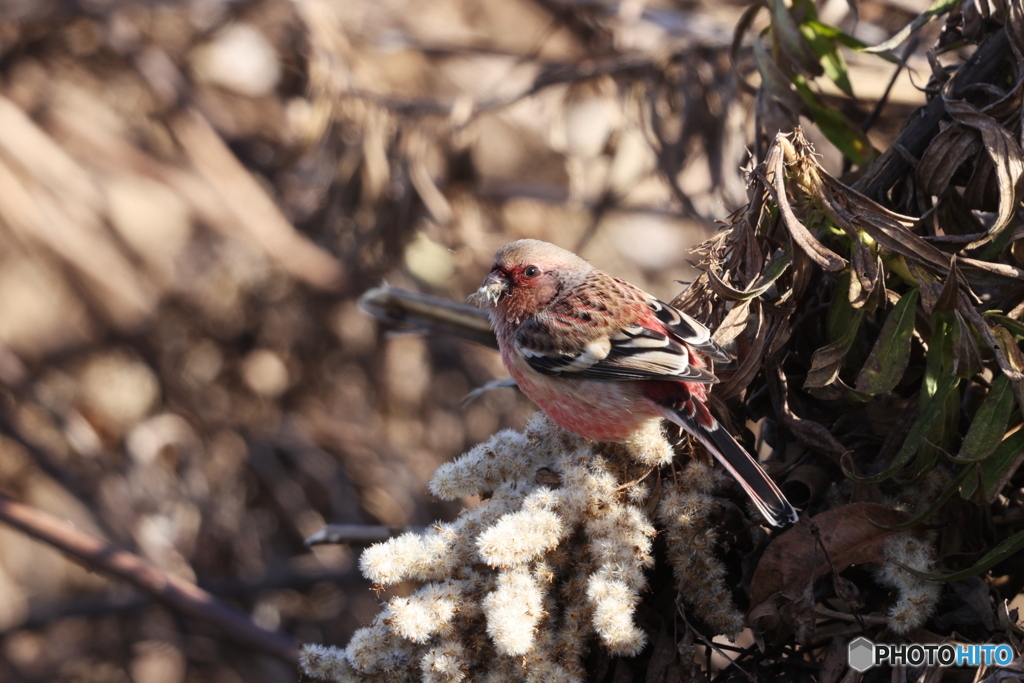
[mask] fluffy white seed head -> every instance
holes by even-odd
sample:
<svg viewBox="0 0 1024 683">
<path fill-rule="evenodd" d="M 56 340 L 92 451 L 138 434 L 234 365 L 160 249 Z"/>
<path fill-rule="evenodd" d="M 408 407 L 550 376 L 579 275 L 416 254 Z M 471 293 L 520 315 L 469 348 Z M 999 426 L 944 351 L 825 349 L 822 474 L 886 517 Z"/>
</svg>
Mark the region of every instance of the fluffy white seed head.
<svg viewBox="0 0 1024 683">
<path fill-rule="evenodd" d="M 562 429 L 556 425 L 542 412 L 538 411 L 529 420 L 524 430 L 524 434 L 527 440 L 528 447 L 535 450 L 540 446 L 547 446 L 550 453 L 568 452 L 592 444 L 588 440 Z"/>
<path fill-rule="evenodd" d="M 504 570 L 499 574 L 497 589 L 484 599 L 483 606 L 487 621 L 487 630 L 499 653 L 513 656 L 525 654 L 533 648 L 536 628 L 544 614 L 543 609 L 543 591 L 535 578 L 526 568 L 519 567 L 509 570 Z"/>
<path fill-rule="evenodd" d="M 646 643 L 647 638 L 645 633 L 634 625 L 632 618 L 640 596 L 623 581 L 594 575 L 588 585 L 588 597 L 594 609 L 593 623 L 596 631 L 604 645 L 614 654 L 625 656 L 634 656 L 642 650 Z"/>
<path fill-rule="evenodd" d="M 522 479 L 528 477 L 533 464 L 530 450 L 526 448 L 527 440 L 525 435 L 507 428 L 497 433 L 487 441 L 476 446 L 455 460 L 441 465 L 436 471 L 429 484 L 431 494 L 442 500 L 452 500 L 490 490 L 510 479 Z"/>
<path fill-rule="evenodd" d="M 455 546 L 460 540 L 458 524 L 438 524 L 423 534 L 410 532 L 364 549 L 359 561 L 361 571 L 366 578 L 378 585 L 389 585 L 406 580 L 429 580 L 442 578 L 448 574 L 458 559 Z"/>
<path fill-rule="evenodd" d="M 299 654 L 299 667 L 308 676 L 317 680 L 330 681 L 341 683 L 347 683 L 356 681 L 357 677 L 345 657 L 344 650 L 338 648 L 314 644 L 305 644 L 300 647 Z"/>
<path fill-rule="evenodd" d="M 934 611 L 940 597 L 941 584 L 922 579 L 908 571 L 904 567 L 923 572 L 933 572 L 936 560 L 934 548 L 924 539 L 918 538 L 907 531 L 893 536 L 886 543 L 885 554 L 886 562 L 876 571 L 876 578 L 884 585 L 894 588 L 898 591 L 897 601 L 888 609 L 888 625 L 895 633 L 903 635 L 923 624 Z"/>
<path fill-rule="evenodd" d="M 481 558 L 492 567 L 505 567 L 525 563 L 535 559 L 556 546 L 566 533 L 567 529 L 561 518 L 554 512 L 541 508 L 531 509 L 524 504 L 525 509 L 505 515 L 480 535 L 477 545 Z"/>
<path fill-rule="evenodd" d="M 446 626 L 455 615 L 458 606 L 459 590 L 451 584 L 439 584 L 433 583 L 425 586 L 410 597 L 399 597 L 392 599 L 385 611 L 385 621 L 396 633 L 416 643 L 425 643 L 432 636 Z"/>
<path fill-rule="evenodd" d="M 709 464 L 698 460 L 692 460 L 679 472 L 679 480 L 682 490 L 703 493 L 711 493 L 725 485 L 726 475 L 721 471 L 716 469 Z"/>
<path fill-rule="evenodd" d="M 378 618 L 372 626 L 361 628 L 354 633 L 344 651 L 345 658 L 354 669 L 361 672 L 374 672 L 380 669 L 384 657 L 390 651 L 392 640 L 391 632 L 383 623 L 382 619 Z"/>
<path fill-rule="evenodd" d="M 695 484 L 710 487 L 717 482 L 707 475 L 710 469 L 701 463 L 691 462 L 681 473 L 678 486 L 670 485 L 664 490 L 657 511 L 658 518 L 664 526 L 667 555 L 684 599 L 716 632 L 733 638 L 744 628 L 744 618 L 732 601 L 731 589 L 726 584 L 726 569 L 715 553 L 717 534 L 714 528 L 708 527 L 706 520 L 715 503 L 706 490 L 693 490 L 688 487 Z"/>
<path fill-rule="evenodd" d="M 446 639 L 425 653 L 421 661 L 422 679 L 424 683 L 458 683 L 466 679 L 468 670 L 467 654 L 463 645 L 456 640 Z"/>
<path fill-rule="evenodd" d="M 665 434 L 661 419 L 657 418 L 647 422 L 624 442 L 624 446 L 631 457 L 637 462 L 651 466 L 660 467 L 667 465 L 674 459 L 675 453 Z"/>
</svg>

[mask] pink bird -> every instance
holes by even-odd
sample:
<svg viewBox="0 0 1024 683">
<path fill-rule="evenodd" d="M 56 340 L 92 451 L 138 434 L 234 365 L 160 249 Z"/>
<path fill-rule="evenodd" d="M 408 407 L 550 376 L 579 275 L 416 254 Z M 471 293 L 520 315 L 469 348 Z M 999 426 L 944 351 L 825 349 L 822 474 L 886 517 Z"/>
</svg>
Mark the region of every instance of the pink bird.
<svg viewBox="0 0 1024 683">
<path fill-rule="evenodd" d="M 601 441 L 623 441 L 651 418 L 665 418 L 692 434 L 720 461 L 745 490 L 764 517 L 775 526 L 797 520 L 797 514 L 775 483 L 709 412 L 706 406 L 707 385 L 717 382 L 708 359 L 729 362 L 730 356 L 711 339 L 709 330 L 698 321 L 627 282 L 598 270 L 577 255 L 548 243 L 526 239 L 510 243 L 497 252 L 491 272 L 471 300 L 488 310 L 505 366 L 522 391 L 562 428 L 584 437 Z"/>
</svg>

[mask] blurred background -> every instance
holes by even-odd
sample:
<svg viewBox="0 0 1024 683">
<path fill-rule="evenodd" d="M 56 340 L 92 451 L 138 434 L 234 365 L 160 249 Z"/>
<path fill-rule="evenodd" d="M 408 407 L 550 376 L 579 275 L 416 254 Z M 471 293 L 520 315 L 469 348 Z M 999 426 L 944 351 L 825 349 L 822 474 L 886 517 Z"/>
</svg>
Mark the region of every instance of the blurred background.
<svg viewBox="0 0 1024 683">
<path fill-rule="evenodd" d="M 754 101 L 743 85 L 759 83 L 748 46 L 767 17 L 730 0 L 437 0 L 353 0 L 136 2 L 112 0 L 6 0 L 0 3 L 0 491 L 144 558 L 243 609 L 260 625 L 311 642 L 341 645 L 377 612 L 379 599 L 354 568 L 358 548 L 302 544 L 326 523 L 421 526 L 458 512 L 429 498 L 425 487 L 435 467 L 504 427 L 521 426 L 534 407 L 512 389 L 493 390 L 463 409 L 462 396 L 504 373 L 495 350 L 454 338 L 427 338 L 382 328 L 356 304 L 363 291 L 384 283 L 462 301 L 480 283 L 498 246 L 523 236 L 544 239 L 577 251 L 600 267 L 670 300 L 695 273 L 687 250 L 714 234 L 717 222 L 747 202 L 743 171 L 757 145 Z M 0 525 L 0 680 L 162 683 L 297 680 L 293 664 L 244 646 L 5 525 Z M 885 40 L 926 7 L 924 0 L 866 0 L 854 15 L 845 0 L 824 0 L 818 15 L 870 44 Z M 878 58 L 847 54 L 856 101 L 823 83 L 823 98 L 849 115 L 865 116 L 885 90 L 894 68 Z M 868 137 L 883 150 L 923 95 L 913 86 L 931 71 L 923 55 L 913 54 Z M 825 140 L 815 140 L 829 170 L 843 173 L 842 158 Z M 736 73 L 729 55 L 736 26 L 754 17 L 736 45 Z"/>
</svg>

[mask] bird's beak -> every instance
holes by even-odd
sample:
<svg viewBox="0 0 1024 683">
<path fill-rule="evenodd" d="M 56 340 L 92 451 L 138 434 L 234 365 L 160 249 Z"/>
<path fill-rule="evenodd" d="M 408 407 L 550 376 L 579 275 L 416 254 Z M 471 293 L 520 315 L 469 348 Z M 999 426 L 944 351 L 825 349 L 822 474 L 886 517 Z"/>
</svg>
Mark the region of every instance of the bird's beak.
<svg viewBox="0 0 1024 683">
<path fill-rule="evenodd" d="M 480 308 L 496 305 L 503 296 L 508 293 L 510 284 L 508 280 L 501 275 L 499 271 L 493 270 L 486 278 L 478 290 L 468 297 L 468 301 L 474 305 Z"/>
</svg>

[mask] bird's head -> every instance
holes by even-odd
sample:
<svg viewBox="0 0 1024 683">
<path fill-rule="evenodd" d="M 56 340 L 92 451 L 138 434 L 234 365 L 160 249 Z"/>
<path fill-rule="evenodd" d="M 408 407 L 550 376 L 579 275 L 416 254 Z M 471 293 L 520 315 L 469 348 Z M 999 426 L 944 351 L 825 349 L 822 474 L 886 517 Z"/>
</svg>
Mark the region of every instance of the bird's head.
<svg viewBox="0 0 1024 683">
<path fill-rule="evenodd" d="M 574 284 L 592 270 L 591 265 L 571 252 L 538 240 L 525 239 L 510 243 L 497 252 L 490 272 L 479 289 L 468 300 L 481 308 L 500 313 L 510 321 L 520 321 L 537 314 L 554 299 L 566 285 Z"/>
</svg>

